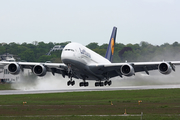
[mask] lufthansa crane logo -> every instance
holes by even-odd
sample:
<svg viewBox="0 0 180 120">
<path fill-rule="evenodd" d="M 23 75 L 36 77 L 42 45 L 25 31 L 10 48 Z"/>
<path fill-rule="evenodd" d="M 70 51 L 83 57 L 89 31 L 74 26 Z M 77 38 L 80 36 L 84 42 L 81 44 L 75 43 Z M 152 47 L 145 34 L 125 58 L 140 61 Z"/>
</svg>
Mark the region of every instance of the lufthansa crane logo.
<svg viewBox="0 0 180 120">
<path fill-rule="evenodd" d="M 115 42 L 114 44 L 114 38 L 112 38 L 111 41 L 111 46 L 112 56 L 114 53 L 114 46 Z"/>
</svg>

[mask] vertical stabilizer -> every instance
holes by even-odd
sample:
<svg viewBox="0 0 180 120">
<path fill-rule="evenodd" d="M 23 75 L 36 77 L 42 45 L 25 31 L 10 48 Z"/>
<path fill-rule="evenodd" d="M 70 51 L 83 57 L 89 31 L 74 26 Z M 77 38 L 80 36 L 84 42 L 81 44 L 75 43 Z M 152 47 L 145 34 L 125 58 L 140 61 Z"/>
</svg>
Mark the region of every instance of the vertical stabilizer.
<svg viewBox="0 0 180 120">
<path fill-rule="evenodd" d="M 115 27 L 114 27 L 111 35 L 108 47 L 108 49 L 107 49 L 105 58 L 108 59 L 111 63 L 113 58 L 114 53 L 114 49 L 116 37 L 117 28 Z"/>
</svg>

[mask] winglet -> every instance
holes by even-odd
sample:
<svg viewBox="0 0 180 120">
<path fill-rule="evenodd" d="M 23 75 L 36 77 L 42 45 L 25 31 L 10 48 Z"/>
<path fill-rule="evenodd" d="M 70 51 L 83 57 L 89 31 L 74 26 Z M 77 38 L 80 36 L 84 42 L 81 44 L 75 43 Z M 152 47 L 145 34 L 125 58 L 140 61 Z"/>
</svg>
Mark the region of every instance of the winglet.
<svg viewBox="0 0 180 120">
<path fill-rule="evenodd" d="M 111 37 L 109 42 L 108 49 L 107 49 L 105 58 L 109 60 L 111 63 L 112 61 L 112 60 L 114 53 L 114 49 L 116 37 L 117 28 L 115 27 L 114 27 L 112 32 Z"/>
</svg>

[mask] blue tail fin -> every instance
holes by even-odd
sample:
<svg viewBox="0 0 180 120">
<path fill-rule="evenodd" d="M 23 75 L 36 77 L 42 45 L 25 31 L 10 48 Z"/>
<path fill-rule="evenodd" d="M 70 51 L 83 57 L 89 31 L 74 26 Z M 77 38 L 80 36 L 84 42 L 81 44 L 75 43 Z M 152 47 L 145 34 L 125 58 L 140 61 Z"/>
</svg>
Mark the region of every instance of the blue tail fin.
<svg viewBox="0 0 180 120">
<path fill-rule="evenodd" d="M 109 42 L 108 49 L 107 49 L 105 58 L 109 60 L 111 63 L 112 61 L 113 55 L 114 53 L 114 49 L 116 37 L 117 28 L 115 27 L 114 27 L 112 32 L 111 37 Z"/>
</svg>

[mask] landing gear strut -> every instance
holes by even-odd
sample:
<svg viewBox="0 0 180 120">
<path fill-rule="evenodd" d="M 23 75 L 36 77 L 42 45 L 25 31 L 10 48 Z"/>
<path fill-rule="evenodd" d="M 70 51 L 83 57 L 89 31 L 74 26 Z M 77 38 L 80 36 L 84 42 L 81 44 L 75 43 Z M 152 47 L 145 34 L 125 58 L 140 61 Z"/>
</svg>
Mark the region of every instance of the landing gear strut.
<svg viewBox="0 0 180 120">
<path fill-rule="evenodd" d="M 109 78 L 109 74 L 108 71 L 105 75 L 104 73 L 104 78 L 105 76 L 106 80 L 105 82 L 101 82 L 100 80 L 100 82 L 96 82 L 95 85 L 96 86 L 102 86 L 106 85 L 104 86 L 109 85 L 109 87 L 112 83 L 111 79 L 110 81 Z"/>
<path fill-rule="evenodd" d="M 69 81 L 67 83 L 68 86 L 71 85 L 73 86 L 75 83 L 75 82 L 76 81 L 72 80 L 72 76 Z"/>
<path fill-rule="evenodd" d="M 72 78 L 73 75 L 71 65 L 69 63 L 68 68 L 68 76 L 70 79 L 67 83 L 68 86 L 71 85 L 73 86 L 75 83 L 74 79 L 73 81 Z"/>
<path fill-rule="evenodd" d="M 84 86 L 85 87 L 89 86 L 89 83 L 85 81 L 86 77 L 84 77 L 83 80 L 83 82 L 80 82 L 79 85 L 80 87 Z"/>
</svg>

